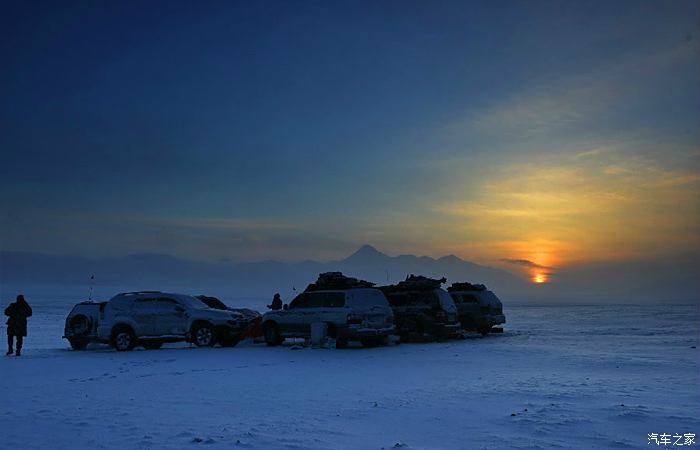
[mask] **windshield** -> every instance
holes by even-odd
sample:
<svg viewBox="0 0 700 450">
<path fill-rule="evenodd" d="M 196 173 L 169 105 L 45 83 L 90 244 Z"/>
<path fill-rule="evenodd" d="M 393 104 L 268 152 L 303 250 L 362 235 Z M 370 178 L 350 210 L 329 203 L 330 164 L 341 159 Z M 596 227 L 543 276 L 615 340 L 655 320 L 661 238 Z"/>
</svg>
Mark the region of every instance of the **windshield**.
<svg viewBox="0 0 700 450">
<path fill-rule="evenodd" d="M 190 296 L 186 295 L 180 295 L 182 296 L 177 296 L 177 300 L 187 307 L 195 309 L 209 309 L 209 307 L 203 302 L 195 297 Z"/>
</svg>

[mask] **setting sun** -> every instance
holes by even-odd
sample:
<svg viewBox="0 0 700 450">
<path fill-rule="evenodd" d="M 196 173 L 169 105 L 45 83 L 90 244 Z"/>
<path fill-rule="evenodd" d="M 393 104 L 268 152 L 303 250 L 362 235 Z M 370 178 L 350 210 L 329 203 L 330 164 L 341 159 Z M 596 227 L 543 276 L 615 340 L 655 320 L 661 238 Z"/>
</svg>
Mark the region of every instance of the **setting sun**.
<svg viewBox="0 0 700 450">
<path fill-rule="evenodd" d="M 533 276 L 533 282 L 538 284 L 545 283 L 547 280 L 547 278 L 545 274 L 538 273 Z"/>
</svg>

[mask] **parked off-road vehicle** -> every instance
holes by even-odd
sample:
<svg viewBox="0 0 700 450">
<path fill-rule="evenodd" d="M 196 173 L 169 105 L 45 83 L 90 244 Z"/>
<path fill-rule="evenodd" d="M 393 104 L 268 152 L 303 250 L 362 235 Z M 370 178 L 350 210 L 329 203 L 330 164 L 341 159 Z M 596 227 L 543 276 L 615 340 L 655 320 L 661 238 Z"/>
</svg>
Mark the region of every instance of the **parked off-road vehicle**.
<svg viewBox="0 0 700 450">
<path fill-rule="evenodd" d="M 71 346 L 75 350 L 82 350 L 86 348 L 89 343 L 93 343 L 100 342 L 97 332 L 97 326 L 101 312 L 106 304 L 106 302 L 101 302 L 85 301 L 75 305 L 66 318 L 63 338 L 68 340 Z"/>
<path fill-rule="evenodd" d="M 326 324 L 328 337 L 335 339 L 337 348 L 346 347 L 349 341 L 361 341 L 364 345 L 371 346 L 386 343 L 388 336 L 394 333 L 393 314 L 384 294 L 371 283 L 343 276 L 341 272 L 330 272 L 319 275 L 317 282 L 309 285 L 305 291 L 292 300 L 286 309 L 270 311 L 264 314 L 262 327 L 266 343 L 271 346 L 278 345 L 286 338 L 296 337 L 307 338 L 311 336 L 312 324 Z"/>
<path fill-rule="evenodd" d="M 188 341 L 198 346 L 212 346 L 217 342 L 224 346 L 236 346 L 248 323 L 240 313 L 224 310 L 211 309 L 197 298 L 187 295 L 154 291 L 145 291 L 117 294 L 104 305 L 97 326 L 97 336 L 100 341 L 108 343 L 118 351 L 132 350 L 137 344 L 149 349 L 156 349 L 166 342 Z"/>
<path fill-rule="evenodd" d="M 486 288 L 483 284 L 473 284 L 466 282 L 462 283 L 454 283 L 448 289 L 457 307 L 460 322 L 465 330 L 477 331 L 484 335 L 488 334 L 494 326 L 502 324 L 506 322 L 502 307 L 502 303 L 494 293 Z"/>
<path fill-rule="evenodd" d="M 394 313 L 396 328 L 403 342 L 433 340 L 442 340 L 458 336 L 461 331 L 461 326 L 457 318 L 457 309 L 450 295 L 440 287 L 447 280 L 443 278 L 438 280 L 420 276 L 409 275 L 406 280 L 394 285 L 379 287 L 385 294 Z"/>
</svg>

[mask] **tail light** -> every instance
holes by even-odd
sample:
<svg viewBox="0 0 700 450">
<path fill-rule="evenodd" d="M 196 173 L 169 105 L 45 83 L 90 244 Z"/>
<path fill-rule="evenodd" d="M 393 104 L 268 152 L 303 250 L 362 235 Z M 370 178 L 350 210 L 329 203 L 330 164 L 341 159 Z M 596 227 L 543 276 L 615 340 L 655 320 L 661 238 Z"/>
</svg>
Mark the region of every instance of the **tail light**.
<svg viewBox="0 0 700 450">
<path fill-rule="evenodd" d="M 361 316 L 353 315 L 348 315 L 347 318 L 347 325 L 358 325 L 362 323 L 362 318 Z"/>
</svg>

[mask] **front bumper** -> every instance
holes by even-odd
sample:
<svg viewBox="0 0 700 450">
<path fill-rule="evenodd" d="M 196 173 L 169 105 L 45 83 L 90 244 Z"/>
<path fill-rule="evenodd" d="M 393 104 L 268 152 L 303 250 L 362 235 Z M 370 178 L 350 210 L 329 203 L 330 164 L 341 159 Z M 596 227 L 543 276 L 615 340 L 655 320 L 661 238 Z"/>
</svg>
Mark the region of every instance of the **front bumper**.
<svg viewBox="0 0 700 450">
<path fill-rule="evenodd" d="M 462 325 L 458 322 L 453 322 L 455 323 L 436 324 L 437 332 L 436 334 L 444 336 L 454 337 L 459 335 L 462 331 Z"/>
<path fill-rule="evenodd" d="M 339 330 L 341 337 L 353 340 L 358 340 L 370 338 L 386 337 L 395 333 L 395 327 L 393 326 L 381 328 L 376 328 L 364 327 L 360 325 L 355 327 L 349 325 L 346 329 Z"/>
<path fill-rule="evenodd" d="M 235 325 L 229 324 L 219 325 L 215 326 L 216 335 L 220 339 L 224 339 L 228 340 L 235 339 L 241 339 L 247 328 L 248 324 L 244 322 L 240 322 Z"/>
<path fill-rule="evenodd" d="M 506 323 L 505 315 L 501 314 L 490 314 L 477 317 L 475 321 L 478 327 L 490 327 Z"/>
</svg>

